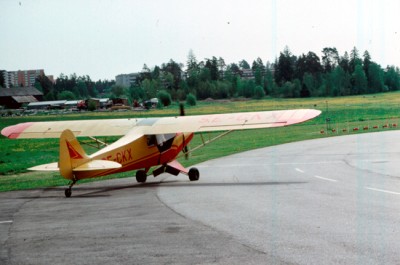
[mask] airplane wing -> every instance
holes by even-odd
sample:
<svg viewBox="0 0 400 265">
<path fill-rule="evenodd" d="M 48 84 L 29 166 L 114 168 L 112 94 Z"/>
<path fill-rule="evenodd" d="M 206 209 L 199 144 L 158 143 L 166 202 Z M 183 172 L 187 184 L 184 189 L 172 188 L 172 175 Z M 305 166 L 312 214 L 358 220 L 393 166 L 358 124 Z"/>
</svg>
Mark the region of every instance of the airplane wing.
<svg viewBox="0 0 400 265">
<path fill-rule="evenodd" d="M 138 119 L 102 119 L 100 120 L 83 120 L 61 121 L 37 122 L 30 122 L 22 123 L 4 128 L 1 132 L 1 134 L 11 139 L 24 138 L 59 138 L 62 132 L 67 129 L 71 130 L 75 136 L 120 136 L 124 135 L 129 131 L 136 126 Z"/>
<path fill-rule="evenodd" d="M 299 109 L 295 110 L 266 111 L 256 112 L 249 112 L 205 115 L 171 117 L 154 120 L 147 120 L 149 128 L 144 128 L 147 134 L 164 134 L 178 132 L 199 132 L 222 131 L 233 130 L 254 129 L 276 127 L 286 126 L 306 121 L 316 117 L 321 113 L 321 111 L 312 109 Z M 145 123 L 142 120 L 138 125 Z"/>
<path fill-rule="evenodd" d="M 18 124 L 4 128 L 0 133 L 9 138 L 58 138 L 65 129 L 69 129 L 73 132 L 75 136 L 116 136 L 124 135 L 131 131 L 135 131 L 144 135 L 176 133 L 179 132 L 201 132 L 265 128 L 285 126 L 303 122 L 312 119 L 319 115 L 322 111 L 311 109 L 297 109 L 293 110 L 266 111 L 203 115 L 168 117 L 158 118 L 124 119 L 84 120 L 46 122 L 31 122 Z"/>
</svg>

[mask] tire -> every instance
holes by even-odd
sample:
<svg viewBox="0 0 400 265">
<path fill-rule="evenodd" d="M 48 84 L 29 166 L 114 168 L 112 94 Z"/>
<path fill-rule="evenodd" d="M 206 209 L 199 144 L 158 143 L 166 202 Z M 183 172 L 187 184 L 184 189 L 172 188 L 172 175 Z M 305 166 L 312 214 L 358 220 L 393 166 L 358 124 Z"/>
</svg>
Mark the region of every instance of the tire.
<svg viewBox="0 0 400 265">
<path fill-rule="evenodd" d="M 190 181 L 195 181 L 199 180 L 200 174 L 198 169 L 196 168 L 191 168 L 188 173 Z"/>
<path fill-rule="evenodd" d="M 145 171 L 143 170 L 138 170 L 136 173 L 136 179 L 138 183 L 145 183 L 147 179 L 147 176 Z"/>
<path fill-rule="evenodd" d="M 67 198 L 71 197 L 72 193 L 72 190 L 69 188 L 65 190 L 65 197 L 67 197 Z"/>
</svg>

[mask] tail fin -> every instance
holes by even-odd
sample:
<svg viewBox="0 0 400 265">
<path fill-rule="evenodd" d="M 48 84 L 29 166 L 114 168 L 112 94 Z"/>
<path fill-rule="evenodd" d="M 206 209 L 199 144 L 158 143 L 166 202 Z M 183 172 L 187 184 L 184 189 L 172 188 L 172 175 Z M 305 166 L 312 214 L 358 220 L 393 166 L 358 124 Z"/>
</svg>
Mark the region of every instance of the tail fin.
<svg viewBox="0 0 400 265">
<path fill-rule="evenodd" d="M 62 133 L 60 137 L 60 144 L 59 163 L 59 167 L 60 173 L 64 178 L 73 180 L 73 169 L 91 160 L 90 159 L 83 149 L 74 135 L 69 129 L 65 129 Z"/>
</svg>

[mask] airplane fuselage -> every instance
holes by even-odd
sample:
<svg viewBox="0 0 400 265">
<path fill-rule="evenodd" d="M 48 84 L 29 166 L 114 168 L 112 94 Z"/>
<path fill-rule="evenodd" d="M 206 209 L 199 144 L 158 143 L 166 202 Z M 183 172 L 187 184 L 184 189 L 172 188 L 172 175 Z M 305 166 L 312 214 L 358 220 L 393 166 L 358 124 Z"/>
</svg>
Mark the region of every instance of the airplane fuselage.
<svg viewBox="0 0 400 265">
<path fill-rule="evenodd" d="M 171 135 L 167 135 L 167 139 L 157 139 L 155 135 L 145 135 L 132 141 L 129 141 L 129 135 L 119 140 L 103 149 L 91 155 L 90 158 L 94 160 L 105 160 L 114 161 L 122 165 L 120 168 L 103 170 L 89 171 L 84 171 L 75 173 L 75 178 L 78 180 L 87 178 L 91 178 L 128 171 L 142 169 L 147 173 L 151 167 L 159 165 L 164 165 L 176 159 L 182 150 L 193 138 L 193 133 L 178 133 Z"/>
</svg>

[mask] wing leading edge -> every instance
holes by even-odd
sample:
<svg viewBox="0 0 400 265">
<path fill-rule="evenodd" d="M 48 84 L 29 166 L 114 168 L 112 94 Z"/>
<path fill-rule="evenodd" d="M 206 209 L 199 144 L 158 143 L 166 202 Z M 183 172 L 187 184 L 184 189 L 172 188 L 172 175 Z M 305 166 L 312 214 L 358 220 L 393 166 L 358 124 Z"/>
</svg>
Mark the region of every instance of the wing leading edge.
<svg viewBox="0 0 400 265">
<path fill-rule="evenodd" d="M 69 129 L 77 136 L 119 136 L 127 134 L 131 131 L 139 131 L 143 134 L 162 134 L 184 132 L 202 132 L 232 130 L 255 129 L 286 126 L 306 121 L 316 117 L 321 113 L 321 111 L 312 109 L 297 109 L 293 110 L 266 111 L 202 115 L 140 119 L 115 119 L 93 120 L 60 121 L 48 122 L 33 122 L 23 123 L 7 127 L 2 130 L 1 134 L 11 139 L 22 138 L 58 138 L 64 130 Z"/>
<path fill-rule="evenodd" d="M 317 117 L 322 111 L 311 109 L 298 109 L 296 110 L 268 111 L 235 113 L 188 116 L 171 117 L 156 119 L 151 125 L 150 123 L 143 127 L 144 134 L 164 134 L 180 132 L 202 132 L 219 131 L 234 130 L 255 129 L 277 127 L 286 126 L 303 122 Z"/>
</svg>

